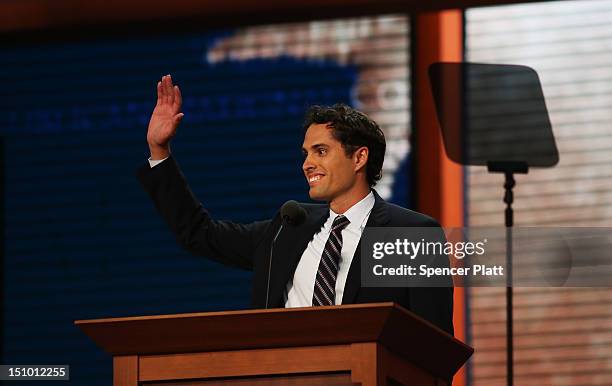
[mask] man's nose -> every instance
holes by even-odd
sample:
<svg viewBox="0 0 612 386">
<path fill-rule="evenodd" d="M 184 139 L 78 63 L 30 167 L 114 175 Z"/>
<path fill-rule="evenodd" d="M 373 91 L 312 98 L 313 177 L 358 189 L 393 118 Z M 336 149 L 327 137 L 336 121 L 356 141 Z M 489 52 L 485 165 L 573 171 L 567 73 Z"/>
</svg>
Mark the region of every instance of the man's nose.
<svg viewBox="0 0 612 386">
<path fill-rule="evenodd" d="M 315 166 L 311 160 L 310 156 L 307 156 L 304 161 L 303 164 L 303 171 L 306 172 L 307 172 L 314 169 L 315 167 Z"/>
</svg>

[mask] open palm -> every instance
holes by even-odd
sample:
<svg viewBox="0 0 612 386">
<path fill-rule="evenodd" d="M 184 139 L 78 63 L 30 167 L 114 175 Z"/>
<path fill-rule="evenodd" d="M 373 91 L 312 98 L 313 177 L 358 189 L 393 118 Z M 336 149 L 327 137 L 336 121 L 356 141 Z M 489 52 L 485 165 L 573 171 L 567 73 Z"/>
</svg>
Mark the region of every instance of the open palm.
<svg viewBox="0 0 612 386">
<path fill-rule="evenodd" d="M 171 75 L 165 75 L 157 84 L 157 103 L 152 113 L 148 128 L 147 137 L 147 141 L 150 147 L 168 148 L 170 139 L 175 135 L 178 126 L 184 114 L 181 112 L 182 98 L 179 86 L 173 85 Z"/>
</svg>

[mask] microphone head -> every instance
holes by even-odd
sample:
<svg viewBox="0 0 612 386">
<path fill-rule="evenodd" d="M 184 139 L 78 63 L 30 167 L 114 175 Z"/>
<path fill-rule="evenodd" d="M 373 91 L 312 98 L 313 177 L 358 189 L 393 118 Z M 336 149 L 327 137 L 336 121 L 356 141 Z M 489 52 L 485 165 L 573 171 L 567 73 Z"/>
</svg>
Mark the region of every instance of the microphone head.
<svg viewBox="0 0 612 386">
<path fill-rule="evenodd" d="M 282 220 L 286 222 L 291 225 L 296 226 L 301 224 L 305 220 L 307 215 L 306 210 L 299 205 L 296 201 L 290 200 L 283 204 L 280 210 Z"/>
</svg>

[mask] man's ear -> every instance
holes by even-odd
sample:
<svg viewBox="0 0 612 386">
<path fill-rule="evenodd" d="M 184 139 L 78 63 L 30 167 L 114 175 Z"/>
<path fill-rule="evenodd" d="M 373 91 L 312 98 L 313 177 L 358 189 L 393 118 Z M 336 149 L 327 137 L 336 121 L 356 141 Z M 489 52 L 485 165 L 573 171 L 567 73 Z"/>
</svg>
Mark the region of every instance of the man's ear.
<svg viewBox="0 0 612 386">
<path fill-rule="evenodd" d="M 366 164 L 368 160 L 369 154 L 369 149 L 364 146 L 359 148 L 353 153 L 353 160 L 355 167 L 354 171 L 357 171 L 365 167 Z"/>
</svg>

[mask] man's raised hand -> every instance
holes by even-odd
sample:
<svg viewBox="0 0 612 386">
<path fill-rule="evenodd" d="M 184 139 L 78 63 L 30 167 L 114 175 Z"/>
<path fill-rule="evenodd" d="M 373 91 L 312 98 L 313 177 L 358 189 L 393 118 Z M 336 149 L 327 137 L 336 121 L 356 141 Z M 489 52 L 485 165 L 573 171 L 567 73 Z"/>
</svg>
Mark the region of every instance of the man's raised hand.
<svg viewBox="0 0 612 386">
<path fill-rule="evenodd" d="M 182 99 L 180 90 L 177 85 L 173 85 L 172 80 L 170 75 L 165 75 L 157 84 L 157 103 L 152 113 L 148 128 L 147 136 L 147 140 L 151 153 L 152 160 L 157 160 L 167 158 L 170 154 L 170 149 L 169 144 L 171 139 L 176 133 L 177 128 L 184 115 L 181 111 Z"/>
</svg>

